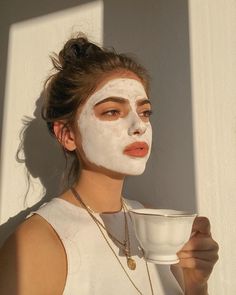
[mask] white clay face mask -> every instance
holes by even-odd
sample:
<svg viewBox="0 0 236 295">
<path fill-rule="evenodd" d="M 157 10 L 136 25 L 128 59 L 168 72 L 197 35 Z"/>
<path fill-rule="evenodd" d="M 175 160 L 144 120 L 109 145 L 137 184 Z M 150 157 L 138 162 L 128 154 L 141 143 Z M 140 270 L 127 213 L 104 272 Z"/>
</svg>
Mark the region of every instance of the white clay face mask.
<svg viewBox="0 0 236 295">
<path fill-rule="evenodd" d="M 82 139 L 82 147 L 86 157 L 90 162 L 98 166 L 126 175 L 137 175 L 142 174 L 145 169 L 146 163 L 150 155 L 152 139 L 152 130 L 150 122 L 144 122 L 137 113 L 137 101 L 147 99 L 147 95 L 143 86 L 140 82 L 134 79 L 124 78 L 119 78 L 108 81 L 104 86 L 89 97 L 83 108 L 78 120 L 78 124 Z M 129 103 L 130 107 L 128 114 L 124 117 L 119 117 L 118 119 L 110 121 L 106 120 L 102 120 L 95 115 L 94 106 L 98 103 L 109 97 L 117 97 L 127 99 Z M 124 150 L 127 146 L 137 142 L 146 143 L 149 148 L 147 154 L 141 157 L 132 156 L 124 154 Z"/>
</svg>

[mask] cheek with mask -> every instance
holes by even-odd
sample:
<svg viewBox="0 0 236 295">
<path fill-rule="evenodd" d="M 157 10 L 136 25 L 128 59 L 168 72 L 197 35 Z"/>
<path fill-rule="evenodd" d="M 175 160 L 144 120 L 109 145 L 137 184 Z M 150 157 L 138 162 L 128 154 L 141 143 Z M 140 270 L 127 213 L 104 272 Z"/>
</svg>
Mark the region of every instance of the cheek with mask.
<svg viewBox="0 0 236 295">
<path fill-rule="evenodd" d="M 104 86 L 89 97 L 83 108 L 78 120 L 78 126 L 81 134 L 83 150 L 87 159 L 92 163 L 103 168 L 126 175 L 139 175 L 143 173 L 150 154 L 152 141 L 152 130 L 150 122 L 144 122 L 137 113 L 137 101 L 141 99 L 147 99 L 147 95 L 142 84 L 135 79 L 121 78 L 108 81 Z M 94 106 L 108 97 L 119 97 L 129 100 L 130 109 L 128 115 L 113 121 L 105 121 L 98 118 L 94 112 Z M 131 147 L 133 150 L 127 152 L 127 147 L 134 143 Z M 144 152 L 139 148 L 143 146 L 148 149 Z M 135 146 L 138 149 L 134 150 Z"/>
</svg>

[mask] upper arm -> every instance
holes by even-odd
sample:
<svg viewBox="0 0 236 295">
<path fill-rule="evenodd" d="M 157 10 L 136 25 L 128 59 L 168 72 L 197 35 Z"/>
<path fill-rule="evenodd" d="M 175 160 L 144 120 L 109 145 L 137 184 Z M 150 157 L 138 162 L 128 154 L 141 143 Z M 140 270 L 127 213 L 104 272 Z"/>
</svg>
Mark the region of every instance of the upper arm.
<svg viewBox="0 0 236 295">
<path fill-rule="evenodd" d="M 14 295 L 54 295 L 61 294 L 62 289 L 66 274 L 66 263 L 64 251 L 55 234 L 48 224 L 41 217 L 34 215 L 23 223 L 17 229 L 4 244 L 0 252 L 0 294 L 5 295 L 13 294 Z M 57 272 L 59 268 L 61 271 Z"/>
</svg>

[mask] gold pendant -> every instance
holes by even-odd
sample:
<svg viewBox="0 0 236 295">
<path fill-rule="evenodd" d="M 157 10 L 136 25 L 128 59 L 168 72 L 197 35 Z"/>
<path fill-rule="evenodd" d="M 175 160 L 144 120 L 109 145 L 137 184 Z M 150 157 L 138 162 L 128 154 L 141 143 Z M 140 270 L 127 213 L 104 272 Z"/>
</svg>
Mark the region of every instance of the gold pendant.
<svg viewBox="0 0 236 295">
<path fill-rule="evenodd" d="M 134 270 L 136 269 L 136 264 L 135 260 L 129 257 L 128 259 L 127 257 L 127 264 L 129 268 L 129 269 Z"/>
</svg>

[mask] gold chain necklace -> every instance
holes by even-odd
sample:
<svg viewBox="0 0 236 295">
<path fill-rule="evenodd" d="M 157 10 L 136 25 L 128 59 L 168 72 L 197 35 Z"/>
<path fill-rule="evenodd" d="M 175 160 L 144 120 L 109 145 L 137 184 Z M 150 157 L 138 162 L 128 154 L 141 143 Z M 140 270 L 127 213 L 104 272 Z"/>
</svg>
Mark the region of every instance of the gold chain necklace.
<svg viewBox="0 0 236 295">
<path fill-rule="evenodd" d="M 106 231 L 108 235 L 113 241 L 117 241 L 118 243 L 124 247 L 124 249 L 123 250 L 127 260 L 127 264 L 129 268 L 129 269 L 133 270 L 136 268 L 136 264 L 134 260 L 131 258 L 130 251 L 130 242 L 128 228 L 128 224 L 125 209 L 128 212 L 127 208 L 124 203 L 122 198 L 121 201 L 124 214 L 125 224 L 125 239 L 124 243 L 121 242 L 116 238 L 109 232 L 108 232 L 106 228 L 94 215 L 95 212 L 90 209 L 82 200 L 77 191 L 72 187 L 71 190 L 73 194 L 73 195 L 82 205 L 86 210 L 97 226 L 101 233 L 107 244 L 111 250 L 131 283 L 140 295 L 144 295 L 141 292 L 134 283 L 130 276 L 121 262 L 118 256 L 108 240 L 105 235 L 103 231 L 104 230 Z M 147 261 L 145 261 L 146 268 L 148 276 L 151 292 L 152 295 L 154 295 L 154 293 Z M 144 252 L 142 248 L 141 249 L 144 256 Z"/>
<path fill-rule="evenodd" d="M 136 269 L 136 264 L 135 260 L 131 257 L 130 250 L 130 241 L 128 231 L 128 226 L 127 217 L 125 212 L 123 200 L 121 199 L 122 208 L 124 213 L 125 229 L 125 238 L 124 242 L 119 241 L 114 235 L 109 232 L 106 228 L 95 216 L 95 212 L 91 210 L 91 208 L 86 205 L 81 198 L 77 192 L 74 188 L 71 188 L 73 194 L 76 198 L 82 205 L 87 211 L 96 224 L 97 223 L 106 231 L 108 235 L 113 241 L 118 243 L 122 248 L 123 252 L 126 257 L 127 263 L 127 267 L 128 265 L 129 269 L 134 270 Z"/>
</svg>

